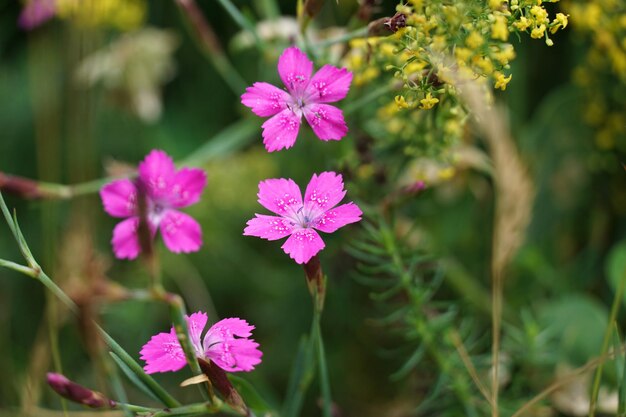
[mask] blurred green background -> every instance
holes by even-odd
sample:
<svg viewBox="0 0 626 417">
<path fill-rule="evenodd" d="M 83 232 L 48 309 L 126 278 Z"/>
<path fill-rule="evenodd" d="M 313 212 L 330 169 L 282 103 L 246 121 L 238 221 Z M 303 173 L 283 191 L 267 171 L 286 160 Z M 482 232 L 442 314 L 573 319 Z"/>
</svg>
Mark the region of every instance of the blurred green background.
<svg viewBox="0 0 626 417">
<path fill-rule="evenodd" d="M 263 363 L 247 377 L 270 404 L 279 409 L 299 340 L 310 326 L 311 308 L 302 270 L 281 251 L 279 243 L 242 236 L 246 221 L 263 208 L 255 201 L 258 181 L 285 176 L 304 186 L 314 171 L 341 170 L 348 181 L 348 199 L 363 205 L 375 225 L 380 217 L 378 202 L 397 188 L 401 171 L 411 156 L 388 157 L 388 149 L 371 146 L 371 162 L 379 175 L 363 175 L 360 144 L 384 141 L 365 125 L 369 117 L 396 94 L 392 91 L 348 116 L 349 135 L 340 142 L 323 143 L 304 127 L 294 149 L 268 154 L 261 144 L 260 120 L 240 104 L 239 94 L 229 87 L 191 36 L 174 1 L 147 1 L 142 25 L 169 30 L 167 38 L 147 37 L 146 43 L 102 59 L 83 71 L 98 79 L 92 83 L 78 73 L 86 58 L 115 44 L 128 31 L 106 24 L 84 27 L 68 19 L 55 19 L 29 32 L 16 26 L 22 4 L 12 0 L 0 0 L 0 172 L 49 182 L 71 184 L 101 178 L 137 164 L 151 149 L 160 148 L 180 161 L 204 145 L 216 156 L 201 164 L 210 179 L 201 202 L 188 210 L 203 226 L 204 244 L 199 253 L 174 256 L 159 243 L 166 289 L 183 295 L 189 311 L 206 310 L 213 318 L 239 316 L 256 325 L 255 337 L 264 353 Z M 591 34 L 574 26 L 556 34 L 553 48 L 529 39 L 512 40 L 518 56 L 512 65 L 513 81 L 496 99 L 504 105 L 517 146 L 535 184 L 536 194 L 527 239 L 506 273 L 503 353 L 508 380 L 503 382 L 504 407 L 513 407 L 554 379 L 560 365 L 577 366 L 598 355 L 616 282 L 623 278 L 626 267 L 626 205 L 624 73 L 597 71 L 592 93 L 619 119 L 609 145 L 597 136 L 609 123 L 586 124 L 589 88 L 572 83 L 572 73 L 594 46 Z M 45 372 L 60 368 L 68 377 L 108 393 L 100 344 L 87 320 L 96 317 L 127 351 L 136 355 L 152 334 L 170 328 L 166 306 L 139 302 L 110 303 L 94 294 L 107 279 L 131 288 L 142 288 L 149 280 L 144 263 L 115 260 L 109 242 L 115 221 L 104 213 L 96 193 L 69 200 L 26 200 L 6 193 L 8 205 L 15 208 L 26 239 L 43 267 L 82 306 L 80 320 L 59 307 L 37 282 L 0 269 L 0 415 L 40 415 L 37 407 L 60 409 L 60 400 L 43 384 Z M 430 357 L 398 378 L 389 378 L 411 355 L 414 342 L 403 327 L 383 326 L 376 320 L 390 309 L 371 298 L 372 288 L 359 281 L 349 247 L 364 240 L 362 226 L 355 225 L 323 238 L 328 245 L 320 257 L 330 280 L 323 326 L 334 398 L 343 416 L 409 415 L 430 394 L 442 366 Z M 428 278 L 418 285 L 437 292 L 422 311 L 454 312 L 452 323 L 461 327 L 476 364 L 488 364 L 490 313 L 480 301 L 489 295 L 494 180 L 479 170 L 456 167 L 456 175 L 406 199 L 391 217 L 392 228 L 411 230 L 398 243 L 403 250 L 425 253 L 442 266 L 443 278 L 436 288 Z M 248 85 L 260 80 L 277 83 L 275 62 L 290 36 L 270 42 L 263 52 L 235 37 L 242 32 L 227 12 L 214 1 L 197 2 L 227 56 Z M 355 19 L 358 3 L 327 1 L 312 27 L 316 28 L 365 24 Z M 295 1 L 234 1 L 235 5 L 254 22 L 271 17 L 274 3 L 282 15 L 295 16 Z M 96 72 L 106 66 L 137 69 L 139 82 L 150 80 L 144 91 Z M 190 373 L 186 371 L 156 377 L 183 399 L 194 402 L 198 391 L 176 387 Z M 21 257 L 5 226 L 0 228 L 0 257 L 17 261 Z M 441 404 L 420 410 L 423 415 L 458 415 L 459 407 Z M 394 15 L 396 2 L 379 3 L 369 19 Z M 319 415 L 315 383 L 305 405 L 305 415 Z M 369 86 L 354 88 L 341 106 L 347 107 L 367 94 Z M 131 401 L 150 403 L 141 393 L 129 387 Z M 231 130 L 217 135 L 235 124 L 248 126 L 243 135 Z M 441 355 L 454 356 L 449 344 L 442 341 Z M 293 22 L 273 23 L 288 33 Z M 556 416 L 567 411 L 555 405 L 549 412 Z M 396 297 L 394 306 L 408 302 Z M 480 142 L 470 142 L 483 152 Z"/>
</svg>

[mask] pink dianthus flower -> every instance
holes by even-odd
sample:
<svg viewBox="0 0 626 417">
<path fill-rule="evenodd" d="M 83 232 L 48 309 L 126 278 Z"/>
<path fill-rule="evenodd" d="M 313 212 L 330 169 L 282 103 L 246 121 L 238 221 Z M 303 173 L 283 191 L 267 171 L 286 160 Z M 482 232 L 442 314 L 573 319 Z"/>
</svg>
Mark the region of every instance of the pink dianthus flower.
<svg viewBox="0 0 626 417">
<path fill-rule="evenodd" d="M 239 318 L 229 318 L 221 320 L 210 327 L 201 342 L 201 337 L 207 321 L 206 313 L 198 312 L 186 317 L 190 339 L 197 358 L 205 360 L 210 360 L 222 369 L 229 372 L 250 371 L 261 362 L 262 353 L 258 348 L 259 344 L 249 338 L 254 326 Z M 180 345 L 173 326 L 169 333 L 160 333 L 152 337 L 142 348 L 140 352 L 142 360 L 146 362 L 144 369 L 147 373 L 178 371 L 187 364 L 183 349 Z"/>
<path fill-rule="evenodd" d="M 183 168 L 177 171 L 170 156 L 160 150 L 153 150 L 138 166 L 138 177 L 134 180 L 128 179 L 116 180 L 106 185 L 99 191 L 105 211 L 111 216 L 125 219 L 116 225 L 113 231 L 112 243 L 115 256 L 121 259 L 135 259 L 141 251 L 138 229 L 140 221 L 138 198 L 140 191 L 144 195 L 146 204 L 147 224 L 153 238 L 156 234 L 156 230 L 160 229 L 165 245 L 169 250 L 176 253 L 197 251 L 202 244 L 202 233 L 200 225 L 190 216 L 177 210 L 197 203 L 206 184 L 206 175 L 203 170 L 194 168 Z"/>
<path fill-rule="evenodd" d="M 258 237 L 269 240 L 276 240 L 290 236 L 281 248 L 300 265 L 306 263 L 322 249 L 326 246 L 316 230 L 331 233 L 348 224 L 360 221 L 362 212 L 358 206 L 352 202 L 335 207 L 344 197 L 346 193 L 341 175 L 331 172 L 324 172 L 318 175 L 313 175 L 306 189 L 304 200 L 297 184 L 292 179 L 269 179 L 259 183 L 258 201 L 263 206 L 279 216 L 272 216 L 255 214 L 256 217 L 248 221 L 243 235 Z"/>
<path fill-rule="evenodd" d="M 336 107 L 326 104 L 341 100 L 347 95 L 352 79 L 352 73 L 344 68 L 339 68 L 329 65 L 324 65 L 312 77 L 313 63 L 296 47 L 289 47 L 281 55 L 278 62 L 278 72 L 287 90 L 283 90 L 265 82 L 257 82 L 247 89 L 241 98 L 243 104 L 251 109 L 259 117 L 272 117 L 263 124 L 263 141 L 267 150 L 271 152 L 292 147 L 296 140 L 303 115 L 320 140 L 339 140 L 345 136 L 348 130 L 342 111 Z"/>
<path fill-rule="evenodd" d="M 56 13 L 56 0 L 29 0 L 24 6 L 19 16 L 18 23 L 20 27 L 26 30 L 31 30 L 51 19 Z"/>
</svg>

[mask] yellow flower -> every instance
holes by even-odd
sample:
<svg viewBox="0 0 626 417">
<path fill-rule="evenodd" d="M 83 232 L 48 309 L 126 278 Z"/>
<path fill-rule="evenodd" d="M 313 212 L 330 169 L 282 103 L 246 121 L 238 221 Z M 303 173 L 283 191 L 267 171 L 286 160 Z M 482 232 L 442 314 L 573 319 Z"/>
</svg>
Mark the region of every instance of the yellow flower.
<svg viewBox="0 0 626 417">
<path fill-rule="evenodd" d="M 404 97 L 405 96 L 397 95 L 394 99 L 396 105 L 398 109 L 405 109 L 409 108 L 409 104 L 406 101 Z"/>
<path fill-rule="evenodd" d="M 447 180 L 451 179 L 455 176 L 456 172 L 456 171 L 455 167 L 450 166 L 450 167 L 443 168 L 438 171 L 437 176 L 442 180 Z"/>
<path fill-rule="evenodd" d="M 506 88 L 507 84 L 511 81 L 513 75 L 509 75 L 509 77 L 505 77 L 504 74 L 500 73 L 501 72 L 496 72 L 495 77 L 496 82 L 494 87 L 497 89 L 501 89 L 503 92 Z"/>
<path fill-rule="evenodd" d="M 483 38 L 478 32 L 472 31 L 469 36 L 465 39 L 465 42 L 467 46 L 473 49 L 477 49 L 478 48 L 483 44 L 484 40 Z"/>
<path fill-rule="evenodd" d="M 546 25 L 542 24 L 541 25 L 532 29 L 531 33 L 531 37 L 535 39 L 539 39 L 543 37 L 546 29 Z"/>
<path fill-rule="evenodd" d="M 498 10 L 502 8 L 502 5 L 503 1 L 501 0 L 489 0 L 489 5 L 492 10 Z"/>
<path fill-rule="evenodd" d="M 492 25 L 491 30 L 491 37 L 494 39 L 498 39 L 504 41 L 508 40 L 509 33 L 507 23 L 507 19 L 503 15 L 499 15 L 495 17 L 495 21 Z"/>
<path fill-rule="evenodd" d="M 531 21 L 524 16 L 521 16 L 518 21 L 514 22 L 513 26 L 517 28 L 518 30 L 523 31 L 527 30 L 531 24 Z"/>
<path fill-rule="evenodd" d="M 493 72 L 494 68 L 493 64 L 489 58 L 484 56 L 483 57 L 475 56 L 472 61 L 475 66 L 481 70 L 482 70 L 485 75 L 489 75 Z"/>
<path fill-rule="evenodd" d="M 560 24 L 562 28 L 563 28 L 567 27 L 568 23 L 568 16 L 562 13 L 557 13 L 555 20 Z"/>
<path fill-rule="evenodd" d="M 469 49 L 464 47 L 456 47 L 454 51 L 455 57 L 459 60 L 463 62 L 467 62 L 471 56 L 473 52 Z"/>
<path fill-rule="evenodd" d="M 86 27 L 111 26 L 116 27 L 121 30 L 131 30 L 140 26 L 143 22 L 145 18 L 147 6 L 145 0 L 56 0 L 56 12 L 59 17 L 63 19 L 70 19 L 79 26 Z"/>
<path fill-rule="evenodd" d="M 384 43 L 379 46 L 379 50 L 382 56 L 387 57 L 392 57 L 394 56 L 395 48 L 393 44 L 389 43 Z"/>
<path fill-rule="evenodd" d="M 515 58 L 515 52 L 513 46 L 510 44 L 505 44 L 500 47 L 500 50 L 492 53 L 492 58 L 502 65 L 506 65 Z"/>
<path fill-rule="evenodd" d="M 413 75 L 417 73 L 419 73 L 429 64 L 425 61 L 421 60 L 415 60 L 405 66 L 404 71 L 404 73 L 409 76 Z"/>
<path fill-rule="evenodd" d="M 548 15 L 547 11 L 543 8 L 539 6 L 534 6 L 530 9 L 530 13 L 534 18 L 535 22 L 538 24 L 548 23 L 549 22 Z"/>
<path fill-rule="evenodd" d="M 419 107 L 426 110 L 432 108 L 440 101 L 436 98 L 432 97 L 430 91 L 426 96 L 425 98 L 420 100 L 421 106 Z"/>
</svg>

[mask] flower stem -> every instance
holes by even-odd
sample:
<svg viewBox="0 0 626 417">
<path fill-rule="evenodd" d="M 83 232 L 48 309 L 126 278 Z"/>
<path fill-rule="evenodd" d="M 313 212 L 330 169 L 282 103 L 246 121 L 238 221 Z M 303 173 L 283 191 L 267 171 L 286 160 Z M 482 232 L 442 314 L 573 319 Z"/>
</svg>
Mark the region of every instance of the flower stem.
<svg viewBox="0 0 626 417">
<path fill-rule="evenodd" d="M 257 45 L 257 48 L 261 51 L 265 50 L 266 46 L 263 41 L 258 34 L 255 27 L 237 8 L 230 0 L 217 0 L 221 5 L 230 15 L 233 19 L 241 28 L 250 32 L 254 38 Z"/>
<path fill-rule="evenodd" d="M 326 276 L 323 274 L 318 255 L 317 255 L 304 265 L 308 287 L 313 299 L 313 320 L 310 337 L 311 346 L 315 351 L 317 359 L 319 376 L 320 388 L 323 401 L 323 417 L 332 417 L 332 400 L 328 372 L 320 323 L 323 310 L 326 292 Z"/>
<path fill-rule="evenodd" d="M 332 417 L 332 401 L 330 385 L 323 341 L 321 331 L 320 321 L 321 317 L 321 311 L 317 311 L 314 315 L 314 319 L 313 332 L 311 336 L 314 339 L 317 356 L 319 375 L 320 388 L 322 396 L 323 402 L 322 408 L 324 417 Z"/>
<path fill-rule="evenodd" d="M 72 299 L 59 287 L 54 282 L 41 268 L 34 258 L 20 229 L 15 216 L 12 217 L 0 191 L 0 208 L 11 231 L 23 255 L 30 267 L 26 267 L 9 261 L 4 261 L 0 266 L 4 266 L 22 273 L 38 280 L 60 300 L 73 313 L 79 315 L 79 309 Z M 177 401 L 149 376 L 144 371 L 138 363 L 126 352 L 99 326 L 96 324 L 98 330 L 106 343 L 111 349 L 131 370 L 163 403 L 166 407 L 175 407 L 180 405 Z"/>
<path fill-rule="evenodd" d="M 313 45 L 313 49 L 324 48 L 338 43 L 342 43 L 356 38 L 362 38 L 368 35 L 368 27 L 364 27 L 353 31 L 339 36 L 323 40 L 318 42 Z"/>
<path fill-rule="evenodd" d="M 175 0 L 188 29 L 196 42 L 199 48 L 236 95 L 240 95 L 247 85 L 245 81 L 229 60 L 225 54 L 214 31 L 205 18 L 195 0 Z"/>
<path fill-rule="evenodd" d="M 26 199 L 70 199 L 81 196 L 96 193 L 106 184 L 118 179 L 136 177 L 136 172 L 126 176 L 111 176 L 76 184 L 70 185 L 37 181 L 21 177 L 8 175 L 0 172 L 0 191 L 7 191 Z M 260 125 L 257 119 L 248 118 L 235 123 L 226 128 L 213 137 L 183 160 L 182 165 L 200 166 L 214 159 L 228 155 L 245 146 L 251 138 L 255 137 Z"/>
</svg>

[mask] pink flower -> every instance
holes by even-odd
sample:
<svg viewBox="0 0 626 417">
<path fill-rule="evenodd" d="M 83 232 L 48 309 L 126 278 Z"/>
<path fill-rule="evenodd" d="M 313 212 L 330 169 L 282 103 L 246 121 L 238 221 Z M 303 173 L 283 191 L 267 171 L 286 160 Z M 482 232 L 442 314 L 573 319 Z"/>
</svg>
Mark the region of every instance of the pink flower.
<svg viewBox="0 0 626 417">
<path fill-rule="evenodd" d="M 201 342 L 201 336 L 207 321 L 206 313 L 198 312 L 186 317 L 189 334 L 196 356 L 201 359 L 210 360 L 225 371 L 234 372 L 244 371 L 248 372 L 261 362 L 262 353 L 258 348 L 259 344 L 249 337 L 254 326 L 250 325 L 244 320 L 237 318 L 230 318 L 224 319 L 211 326 Z M 173 326 L 169 333 L 160 333 L 152 337 L 142 348 L 140 352 L 142 360 L 146 362 L 144 369 L 147 373 L 178 371 L 187 364 L 183 350 L 180 345 Z"/>
<path fill-rule="evenodd" d="M 55 0 L 31 0 L 26 3 L 19 16 L 18 23 L 20 27 L 26 30 L 31 30 L 44 23 L 55 15 L 56 9 Z"/>
<path fill-rule="evenodd" d="M 272 216 L 257 214 L 255 218 L 249 220 L 243 235 L 254 236 L 269 240 L 276 240 L 290 236 L 281 248 L 299 264 L 306 263 L 322 249 L 326 246 L 315 229 L 327 233 L 331 233 L 348 224 L 360 221 L 362 212 L 357 205 L 352 202 L 335 207 L 342 200 L 346 193 L 341 175 L 331 172 L 324 172 L 318 175 L 314 174 L 306 189 L 304 201 L 299 187 L 292 179 L 269 179 L 259 183 L 258 202 L 266 208 L 280 216 Z"/>
<path fill-rule="evenodd" d="M 341 110 L 328 104 L 343 99 L 347 95 L 352 79 L 352 73 L 344 68 L 340 69 L 330 65 L 324 65 L 312 78 L 313 63 L 296 47 L 289 47 L 281 55 L 278 62 L 278 73 L 288 91 L 283 90 L 264 82 L 257 82 L 247 89 L 241 98 L 244 105 L 252 109 L 255 114 L 261 117 L 273 116 L 262 125 L 265 148 L 270 152 L 292 147 L 295 143 L 303 114 L 317 136 L 322 140 L 339 140 L 345 136 L 348 130 Z"/>
<path fill-rule="evenodd" d="M 116 225 L 113 231 L 112 243 L 115 256 L 121 259 L 135 259 L 141 250 L 138 231 L 140 220 L 138 202 L 138 194 L 141 190 L 145 195 L 148 225 L 153 238 L 156 234 L 156 230 L 160 229 L 166 248 L 175 253 L 197 251 L 202 244 L 202 234 L 200 226 L 191 216 L 176 210 L 197 203 L 206 184 L 206 175 L 202 169 L 184 168 L 177 171 L 171 158 L 164 151 L 154 150 L 138 165 L 138 177 L 135 181 L 128 179 L 116 180 L 106 185 L 99 191 L 105 211 L 111 216 L 125 219 Z"/>
</svg>

